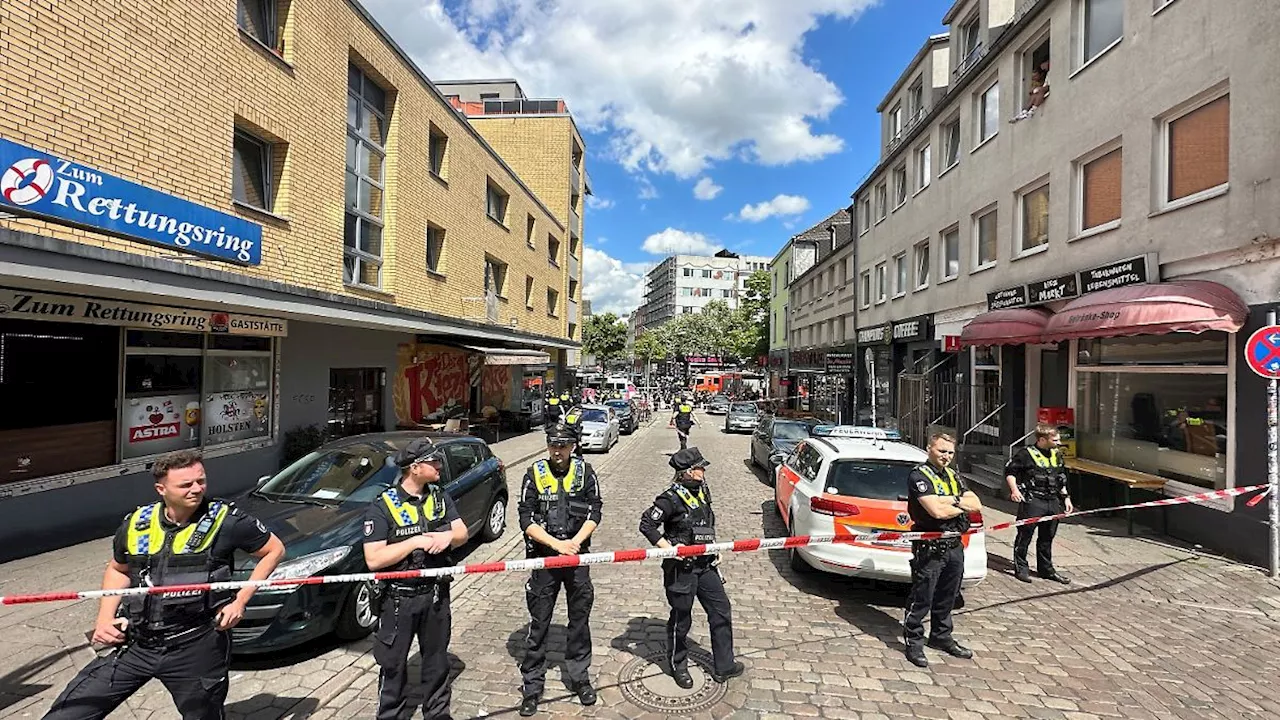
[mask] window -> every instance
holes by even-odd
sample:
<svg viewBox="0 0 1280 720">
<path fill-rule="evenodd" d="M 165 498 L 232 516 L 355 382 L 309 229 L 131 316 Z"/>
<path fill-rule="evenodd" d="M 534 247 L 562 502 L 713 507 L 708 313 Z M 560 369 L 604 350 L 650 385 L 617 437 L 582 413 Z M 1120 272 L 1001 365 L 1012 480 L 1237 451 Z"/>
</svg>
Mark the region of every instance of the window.
<svg viewBox="0 0 1280 720">
<path fill-rule="evenodd" d="M 443 446 L 451 477 L 455 480 L 478 465 L 485 461 L 486 457 L 482 446 L 474 442 L 455 442 Z"/>
<path fill-rule="evenodd" d="M 549 287 L 546 294 L 547 306 L 547 314 L 554 317 L 558 315 L 559 292 Z"/>
<path fill-rule="evenodd" d="M 272 156 L 270 144 L 257 138 L 237 128 L 233 135 L 233 175 L 232 179 L 233 199 L 238 202 L 268 212 L 272 211 L 271 162 Z"/>
<path fill-rule="evenodd" d="M 871 226 L 871 200 L 869 196 L 864 196 L 859 200 L 860 234 L 867 232 Z"/>
<path fill-rule="evenodd" d="M 974 270 L 980 270 L 995 264 L 997 260 L 996 210 L 993 209 L 975 217 L 974 222 Z"/>
<path fill-rule="evenodd" d="M 270 339 L 232 336 L 208 336 L 205 360 L 203 402 L 200 414 L 205 446 L 268 436 L 271 430 L 269 414 L 272 383 L 272 345 Z"/>
<path fill-rule="evenodd" d="M 942 126 L 942 139 L 944 150 L 944 171 L 958 164 L 960 155 L 961 136 L 960 119 L 958 116 Z"/>
<path fill-rule="evenodd" d="M 560 247 L 561 241 L 553 235 L 548 235 L 547 241 L 548 257 L 550 263 L 558 266 L 560 254 Z"/>
<path fill-rule="evenodd" d="M 1049 239 L 1049 214 L 1050 186 L 1046 183 L 1033 189 L 1023 192 L 1018 198 L 1020 213 L 1019 236 L 1016 249 L 1019 254 L 1024 254 L 1048 243 Z"/>
<path fill-rule="evenodd" d="M 860 305 L 865 308 L 871 306 L 871 275 L 870 271 L 866 271 L 860 274 L 859 297 Z"/>
<path fill-rule="evenodd" d="M 1226 188 L 1229 175 L 1229 142 L 1230 96 L 1223 94 L 1206 102 L 1200 103 L 1162 120 L 1162 161 L 1165 166 L 1162 173 L 1162 205 L 1167 207 L 1194 201 Z"/>
<path fill-rule="evenodd" d="M 569 254 L 575 258 L 580 257 L 580 239 L 574 235 L 570 235 L 569 246 Z"/>
<path fill-rule="evenodd" d="M 1048 77 L 1051 53 L 1049 27 L 1042 30 L 1042 39 L 1036 41 L 1032 47 L 1022 53 L 1020 58 L 1022 79 L 1022 88 L 1026 99 L 1023 108 L 1015 120 L 1019 120 L 1033 115 L 1036 109 L 1044 103 L 1050 92 Z"/>
<path fill-rule="evenodd" d="M 426 266 L 428 271 L 439 274 L 443 272 L 441 264 L 446 231 L 442 228 L 432 225 L 428 225 L 426 231 Z"/>
<path fill-rule="evenodd" d="M 889 126 L 890 143 L 900 137 L 902 133 L 903 126 L 902 109 L 901 104 L 897 104 L 891 109 L 889 118 L 890 128 Z"/>
<path fill-rule="evenodd" d="M 485 265 L 485 296 L 494 295 L 500 297 L 505 297 L 505 282 L 507 274 L 508 265 L 490 256 L 486 256 Z"/>
<path fill-rule="evenodd" d="M 999 85 L 997 80 L 983 91 L 975 103 L 975 114 L 976 144 L 980 145 L 996 135 L 999 129 Z"/>
<path fill-rule="evenodd" d="M 1081 64 L 1087 63 L 1104 52 L 1121 39 L 1123 31 L 1124 0 L 1082 0 L 1083 46 Z"/>
<path fill-rule="evenodd" d="M 1077 164 L 1077 203 L 1078 213 L 1074 231 L 1080 232 L 1108 227 L 1118 223 L 1121 217 L 1123 148 L 1116 147 L 1095 158 Z"/>
<path fill-rule="evenodd" d="M 944 232 L 942 237 L 943 253 L 943 280 L 953 279 L 960 274 L 960 265 L 959 228 L 955 227 Z"/>
<path fill-rule="evenodd" d="M 894 210 L 906 203 L 907 189 L 908 183 L 906 165 L 899 166 L 893 170 L 894 196 Z"/>
<path fill-rule="evenodd" d="M 680 296 L 693 296 L 693 289 L 686 287 L 684 288 L 680 288 Z"/>
<path fill-rule="evenodd" d="M 914 258 L 915 280 L 915 289 L 920 290 L 925 288 L 929 285 L 930 269 L 930 243 L 927 239 L 915 245 L 913 250 Z"/>
<path fill-rule="evenodd" d="M 876 296 L 876 303 L 884 302 L 887 296 L 887 267 L 885 263 L 881 263 L 875 266 Z"/>
<path fill-rule="evenodd" d="M 344 283 L 377 288 L 381 287 L 384 149 L 387 123 L 387 93 L 353 64 L 349 64 L 348 82 L 344 244 Z"/>
<path fill-rule="evenodd" d="M 882 183 L 875 188 L 876 200 L 876 205 L 877 221 L 883 220 L 887 215 L 888 196 L 887 185 Z"/>
<path fill-rule="evenodd" d="M 534 278 L 531 276 L 526 276 L 525 291 L 525 304 L 528 309 L 534 309 Z"/>
<path fill-rule="evenodd" d="M 916 82 L 910 87 L 908 95 L 911 120 L 912 123 L 919 118 L 923 112 L 924 108 L 924 104 L 923 83 L 922 78 L 917 78 Z"/>
<path fill-rule="evenodd" d="M 1217 331 L 1196 335 L 1177 334 L 1078 341 L 1076 401 L 1079 457 L 1146 473 L 1205 488 L 1220 489 L 1229 486 L 1226 469 L 1227 455 L 1231 440 L 1231 418 L 1236 408 L 1230 407 L 1231 365 L 1229 361 L 1228 335 Z"/>
<path fill-rule="evenodd" d="M 925 144 L 916 151 L 916 166 L 917 192 L 927 187 L 931 181 L 931 148 L 929 144 Z"/>
<path fill-rule="evenodd" d="M 907 259 L 906 253 L 901 253 L 893 258 L 894 278 L 894 297 L 896 298 L 905 295 L 909 277 Z"/>
<path fill-rule="evenodd" d="M 694 277 L 694 273 L 693 269 L 689 268 L 682 268 L 682 276 L 685 277 L 690 278 Z"/>
<path fill-rule="evenodd" d="M 277 0 L 237 0 L 237 24 L 241 30 L 278 54 L 283 51 L 283 44 L 280 36 L 277 9 Z"/>
<path fill-rule="evenodd" d="M 429 156 L 430 172 L 441 179 L 447 177 L 447 158 L 448 136 L 432 122 L 429 126 Z"/>
<path fill-rule="evenodd" d="M 962 50 L 962 61 L 967 60 L 970 55 L 979 47 L 980 43 L 979 23 L 980 17 L 975 13 L 972 17 L 965 21 L 961 28 Z"/>
<path fill-rule="evenodd" d="M 534 239 L 536 228 L 536 220 L 532 214 L 528 214 L 527 217 L 526 243 L 529 248 L 536 248 Z"/>
<path fill-rule="evenodd" d="M 487 191 L 486 195 L 487 205 L 487 215 L 496 222 L 505 226 L 506 215 L 509 196 L 490 180 L 487 184 Z"/>
<path fill-rule="evenodd" d="M 493 92 L 495 93 L 480 93 L 479 96 L 480 101 L 492 100 L 496 100 L 500 98 L 500 93 Z"/>
<path fill-rule="evenodd" d="M 701 270 L 701 277 L 704 279 L 708 279 L 712 277 L 712 271 L 708 269 L 703 269 L 705 270 Z"/>
<path fill-rule="evenodd" d="M 694 309 L 693 307 L 689 307 L 685 306 L 687 307 L 681 307 L 682 314 L 689 314 L 693 313 Z"/>
<path fill-rule="evenodd" d="M 733 291 L 730 289 L 721 289 L 721 296 L 724 298 L 729 298 L 733 296 Z"/>
</svg>

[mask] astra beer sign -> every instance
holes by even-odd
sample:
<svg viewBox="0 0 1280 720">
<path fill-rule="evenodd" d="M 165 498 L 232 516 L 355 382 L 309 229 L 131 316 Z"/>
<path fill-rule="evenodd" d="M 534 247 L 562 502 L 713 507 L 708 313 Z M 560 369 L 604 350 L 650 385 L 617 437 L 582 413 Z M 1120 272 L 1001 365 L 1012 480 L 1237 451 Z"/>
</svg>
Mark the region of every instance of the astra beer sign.
<svg viewBox="0 0 1280 720">
<path fill-rule="evenodd" d="M 129 239 L 243 265 L 258 265 L 261 260 L 261 227 L 237 217 L 143 186 L 41 151 L 0 138 L 0 210 L 73 225 Z"/>
</svg>

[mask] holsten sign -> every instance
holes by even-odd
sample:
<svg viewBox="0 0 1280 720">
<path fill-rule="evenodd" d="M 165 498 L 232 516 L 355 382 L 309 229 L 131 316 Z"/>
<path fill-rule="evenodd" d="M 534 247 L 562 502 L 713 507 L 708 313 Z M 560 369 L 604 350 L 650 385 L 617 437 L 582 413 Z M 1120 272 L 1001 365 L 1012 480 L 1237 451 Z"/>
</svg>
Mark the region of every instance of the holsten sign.
<svg viewBox="0 0 1280 720">
<path fill-rule="evenodd" d="M 287 337 L 287 320 L 224 312 L 140 304 L 128 301 L 101 299 L 5 288 L 0 288 L 0 316 L 37 320 L 69 322 L 175 331 L 222 334 Z"/>
<path fill-rule="evenodd" d="M 253 223 L 7 140 L 0 138 L 0 209 L 53 221 L 61 221 L 89 229 L 244 265 L 258 265 L 261 260 L 261 227 Z"/>
</svg>

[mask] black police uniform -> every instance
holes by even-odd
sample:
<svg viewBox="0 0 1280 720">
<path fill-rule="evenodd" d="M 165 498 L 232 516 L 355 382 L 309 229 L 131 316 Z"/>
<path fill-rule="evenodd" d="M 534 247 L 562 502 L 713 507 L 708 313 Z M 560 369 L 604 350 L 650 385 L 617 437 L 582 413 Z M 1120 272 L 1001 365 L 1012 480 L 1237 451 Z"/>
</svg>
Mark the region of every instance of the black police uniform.
<svg viewBox="0 0 1280 720">
<path fill-rule="evenodd" d="M 671 610 L 666 628 L 670 669 L 674 675 L 687 674 L 687 636 L 691 626 L 693 605 L 695 596 L 708 616 L 715 676 L 739 674 L 742 668 L 735 660 L 730 601 L 714 556 L 705 555 L 693 558 L 667 559 L 662 563 L 664 588 Z M 654 504 L 641 515 L 639 528 L 642 535 L 654 546 L 664 537 L 674 546 L 715 543 L 715 518 L 709 486 L 704 482 L 694 486 L 676 482 L 655 499 Z M 697 447 L 675 453 L 669 463 L 679 471 L 707 464 Z"/>
<path fill-rule="evenodd" d="M 904 624 L 904 641 L 908 654 L 921 652 L 925 641 L 923 622 L 927 615 L 930 619 L 929 644 L 945 648 L 956 643 L 952 638 L 953 624 L 951 614 L 958 595 L 964 572 L 964 555 L 960 537 L 930 541 L 912 541 L 912 583 L 907 602 Z M 912 520 L 912 532 L 955 532 L 968 530 L 970 523 L 966 512 L 947 520 L 939 520 L 928 513 L 920 501 L 921 496 L 935 495 L 959 498 L 969 490 L 964 479 L 949 467 L 943 471 L 927 463 L 913 470 L 909 476 L 908 512 Z"/>
<path fill-rule="evenodd" d="M 574 455 L 580 458 L 583 457 L 582 438 L 582 426 L 583 412 L 580 406 L 574 405 L 566 410 L 563 416 L 561 424 L 566 427 L 573 433 L 573 437 L 575 444 Z M 547 432 L 549 439 L 554 432 L 554 428 L 549 428 Z"/>
<path fill-rule="evenodd" d="M 558 396 L 550 396 L 546 399 L 544 414 L 544 426 L 550 426 L 559 423 L 563 410 L 561 401 Z"/>
<path fill-rule="evenodd" d="M 587 565 L 568 568 L 533 570 L 526 586 L 526 600 L 531 617 L 525 641 L 525 655 L 520 664 L 524 697 L 539 697 L 544 690 L 547 661 L 546 639 L 561 586 L 566 592 L 568 619 L 565 670 L 570 685 L 576 689 L 590 682 L 588 673 L 592 656 L 592 646 L 589 622 L 595 594 Z M 558 469 L 545 458 L 531 465 L 524 475 L 518 509 L 520 527 L 525 533 L 531 525 L 538 525 L 558 541 L 572 539 L 588 520 L 600 524 L 603 504 L 595 471 L 590 464 L 578 458 L 571 458 L 566 468 Z M 526 536 L 526 556 L 530 558 L 558 556 L 554 550 Z M 589 552 L 590 539 L 581 545 L 581 552 Z"/>
<path fill-rule="evenodd" d="M 124 644 L 86 666 L 54 702 L 45 720 L 87 720 L 104 718 L 152 678 L 159 679 L 171 695 L 183 720 L 222 719 L 228 690 L 228 667 L 231 643 L 229 633 L 216 630 L 216 611 L 234 599 L 234 592 L 220 593 L 196 593 L 178 597 L 134 596 L 122 601 L 120 614 L 130 620 Z M 128 567 L 131 586 L 187 584 L 230 580 L 234 552 L 256 553 L 270 541 L 271 533 L 258 521 L 224 500 L 207 499 L 184 526 L 175 525 L 166 518 L 162 502 L 141 507 L 126 517 L 113 540 L 113 560 Z"/>
<path fill-rule="evenodd" d="M 1007 464 L 1004 474 L 1016 477 L 1018 489 L 1025 499 L 1018 506 L 1017 519 L 1051 515 L 1063 512 L 1068 495 L 1066 471 L 1061 453 L 1057 448 L 1046 451 L 1033 445 L 1020 449 Z M 1029 580 L 1028 552 L 1033 535 L 1038 534 L 1036 541 L 1037 571 L 1042 577 L 1065 582 L 1066 578 L 1058 574 L 1054 568 L 1052 557 L 1052 545 L 1059 522 L 1056 520 L 1018 527 L 1014 547 L 1015 574 L 1021 579 Z"/>
<path fill-rule="evenodd" d="M 378 720 L 395 720 L 406 717 L 407 658 L 413 638 L 417 636 L 421 661 L 421 681 L 424 694 L 423 715 L 428 720 L 449 718 L 451 697 L 450 670 L 447 652 L 451 637 L 449 578 L 425 579 L 384 582 L 380 587 L 378 618 L 373 654 L 380 668 Z M 380 495 L 369 507 L 364 515 L 364 543 L 385 541 L 389 544 L 406 541 L 422 534 L 447 531 L 460 516 L 452 498 L 436 484 L 430 484 L 424 497 L 413 496 L 399 484 Z M 398 564 L 382 569 L 388 572 L 448 567 L 454 564 L 449 550 L 434 555 L 421 550 L 416 550 Z"/>
<path fill-rule="evenodd" d="M 682 451 L 688 447 L 688 437 L 693 425 L 693 405 L 686 401 L 680 401 L 675 407 L 675 413 L 674 422 L 678 432 L 680 447 Z"/>
</svg>

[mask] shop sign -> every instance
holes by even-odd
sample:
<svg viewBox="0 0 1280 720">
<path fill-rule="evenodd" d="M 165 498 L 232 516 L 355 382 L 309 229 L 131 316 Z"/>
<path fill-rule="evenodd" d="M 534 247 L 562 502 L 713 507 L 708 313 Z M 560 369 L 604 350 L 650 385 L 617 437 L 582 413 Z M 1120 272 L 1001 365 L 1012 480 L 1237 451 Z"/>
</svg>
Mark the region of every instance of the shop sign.
<svg viewBox="0 0 1280 720">
<path fill-rule="evenodd" d="M 250 391 L 236 391 L 217 393 L 206 396 L 203 407 L 205 444 L 217 444 L 269 435 L 268 398 L 265 393 Z"/>
<path fill-rule="evenodd" d="M 790 367 L 793 369 L 823 369 L 825 366 L 825 350 L 818 349 L 814 350 L 792 350 L 790 353 Z"/>
<path fill-rule="evenodd" d="M 837 352 L 827 351 L 825 358 L 825 370 L 827 374 L 838 375 L 849 374 L 853 372 L 853 368 L 854 356 L 852 352 Z"/>
<path fill-rule="evenodd" d="M 1138 284 L 1144 284 L 1158 279 L 1155 261 L 1155 254 L 1147 254 L 1080 272 L 1080 291 L 1086 293 Z"/>
<path fill-rule="evenodd" d="M 961 348 L 960 343 L 961 336 L 957 335 L 946 335 L 942 337 L 943 351 L 946 352 L 959 352 Z"/>
<path fill-rule="evenodd" d="M 988 310 L 995 310 L 1011 308 L 1023 307 L 1027 305 L 1027 287 L 1024 285 L 997 291 L 992 293 L 988 293 Z"/>
<path fill-rule="evenodd" d="M 689 363 L 694 364 L 712 364 L 717 365 L 721 364 L 721 358 L 718 356 L 688 356 L 684 359 Z"/>
<path fill-rule="evenodd" d="M 858 343 L 862 345 L 887 344 L 891 343 L 890 324 L 884 324 L 867 328 L 859 329 L 857 333 L 857 337 Z"/>
<path fill-rule="evenodd" d="M 786 353 L 785 349 L 780 351 L 771 351 L 768 360 L 769 366 L 772 368 L 779 368 L 785 366 L 786 362 Z"/>
<path fill-rule="evenodd" d="M 141 304 L 128 301 L 111 300 L 5 288 L 0 288 L 0 317 L 4 317 L 162 330 L 222 334 L 279 337 L 287 336 L 287 321 L 250 315 Z"/>
<path fill-rule="evenodd" d="M 929 315 L 923 315 L 902 321 L 893 323 L 891 331 L 893 342 L 911 342 L 929 339 Z"/>
<path fill-rule="evenodd" d="M 261 226 L 231 215 L 122 179 L 92 168 L 0 138 L 0 207 L 18 214 L 34 216 L 216 259 L 244 265 L 259 265 L 261 260 Z"/>
<path fill-rule="evenodd" d="M 1072 299 L 1078 297 L 1080 293 L 1078 275 L 1074 273 L 1056 278 L 1033 283 L 1027 285 L 1027 302 L 1032 305 L 1042 304 L 1054 301 Z"/>
<path fill-rule="evenodd" d="M 1158 264 L 1156 253 L 1149 253 L 1144 255 L 1115 262 L 1109 264 L 1047 280 L 988 293 L 988 310 L 994 310 L 1032 306 L 1060 300 L 1069 300 L 1088 293 L 1120 287 L 1158 281 Z"/>
<path fill-rule="evenodd" d="M 196 447 L 200 446 L 201 404 L 199 395 L 169 395 L 126 399 L 125 421 L 122 426 L 124 457 L 130 458 Z"/>
</svg>

